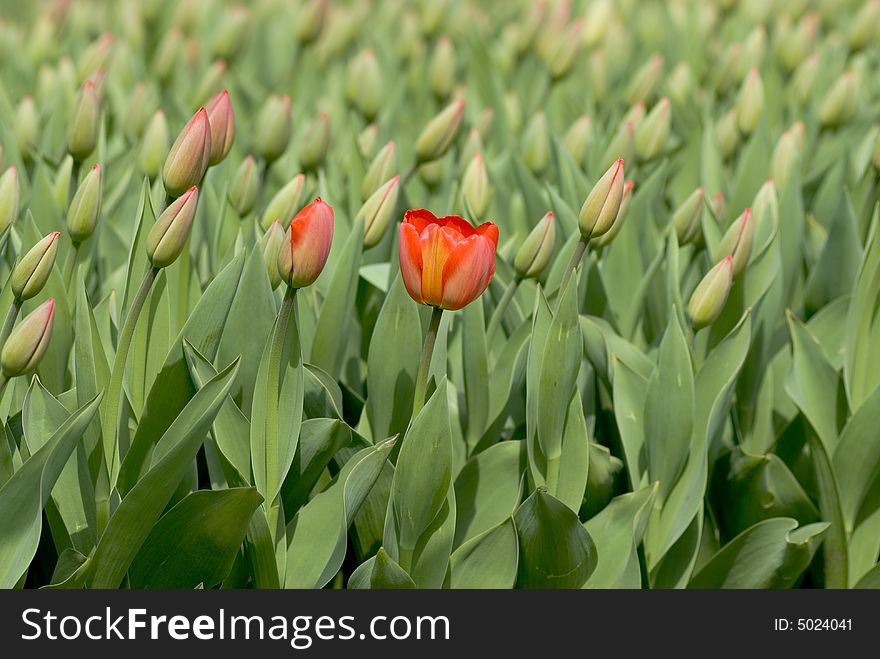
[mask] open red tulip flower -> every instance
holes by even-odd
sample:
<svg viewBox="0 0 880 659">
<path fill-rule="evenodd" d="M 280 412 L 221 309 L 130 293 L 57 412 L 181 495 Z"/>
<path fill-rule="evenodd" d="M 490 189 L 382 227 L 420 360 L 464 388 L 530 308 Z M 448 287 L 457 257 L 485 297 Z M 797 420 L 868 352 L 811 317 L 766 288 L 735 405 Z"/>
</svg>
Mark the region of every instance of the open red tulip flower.
<svg viewBox="0 0 880 659">
<path fill-rule="evenodd" d="M 297 289 L 311 285 L 322 272 L 329 256 L 334 230 L 334 209 L 318 197 L 315 201 L 303 208 L 292 220 L 278 255 L 278 272 L 291 288 Z"/>
<path fill-rule="evenodd" d="M 426 209 L 407 210 L 400 229 L 399 242 L 400 265 L 404 284 L 409 294 L 416 302 L 446 310 L 459 310 L 477 298 L 487 289 L 495 272 L 498 229 L 494 223 L 486 222 L 475 228 L 463 218 L 458 216 L 436 217 Z"/>
</svg>

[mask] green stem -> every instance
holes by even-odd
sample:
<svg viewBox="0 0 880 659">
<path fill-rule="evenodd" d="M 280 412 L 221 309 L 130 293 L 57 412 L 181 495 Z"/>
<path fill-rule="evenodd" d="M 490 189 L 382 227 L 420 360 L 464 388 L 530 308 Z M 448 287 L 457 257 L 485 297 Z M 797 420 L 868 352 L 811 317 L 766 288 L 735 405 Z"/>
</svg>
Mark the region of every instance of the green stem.
<svg viewBox="0 0 880 659">
<path fill-rule="evenodd" d="M 558 487 L 558 481 L 560 465 L 560 455 L 553 458 L 547 458 L 546 463 L 546 485 L 549 493 L 554 496 L 556 495 Z"/>
<path fill-rule="evenodd" d="M 432 314 L 425 339 L 415 386 L 412 416 L 413 420 L 424 405 L 429 371 L 430 365 L 443 310 L 439 307 L 433 307 Z"/>
<path fill-rule="evenodd" d="M 11 333 L 21 308 L 22 302 L 14 298 L 10 307 L 4 322 L 2 330 L 0 333 L 0 350 L 4 346 Z"/>
<path fill-rule="evenodd" d="M 561 300 L 564 292 L 568 284 L 575 269 L 577 268 L 581 261 L 588 244 L 588 239 L 583 237 L 582 237 L 577 244 L 568 265 L 567 265 L 558 294 L 557 299 Z"/>
<path fill-rule="evenodd" d="M 2 393 L 5 389 L 6 385 L 9 381 L 7 377 L 1 372 L 0 373 L 0 393 Z"/>
<path fill-rule="evenodd" d="M 411 178 L 416 171 L 418 167 L 418 163 L 413 163 L 406 171 L 401 178 L 401 187 L 405 186 L 406 184 Z"/>
<path fill-rule="evenodd" d="M 521 282 L 521 278 L 518 276 L 511 280 L 491 317 L 486 333 L 486 344 L 490 346 L 494 336 L 499 328 L 501 321 Z"/>
<path fill-rule="evenodd" d="M 414 550 L 409 548 L 401 547 L 398 548 L 398 554 L 399 564 L 407 573 L 411 572 L 414 555 Z"/>
<path fill-rule="evenodd" d="M 268 364 L 268 387 L 266 421 L 266 490 L 267 494 L 266 501 L 267 508 L 271 509 L 275 491 L 278 485 L 277 481 L 279 477 L 278 432 L 278 420 L 281 379 L 281 366 L 284 343 L 290 318 L 294 305 L 297 289 L 288 286 L 281 306 L 272 336 Z"/>
<path fill-rule="evenodd" d="M 105 413 L 102 417 L 102 429 L 104 453 L 111 491 L 118 475 L 119 461 L 118 433 L 120 417 L 120 407 L 124 376 L 127 357 L 139 316 L 148 297 L 159 270 L 155 267 L 150 267 L 145 274 L 126 316 L 118 342 L 107 391 Z"/>
<path fill-rule="evenodd" d="M 166 192 L 163 206 L 159 211 L 160 214 L 166 209 L 174 202 L 176 198 L 170 195 Z"/>
</svg>

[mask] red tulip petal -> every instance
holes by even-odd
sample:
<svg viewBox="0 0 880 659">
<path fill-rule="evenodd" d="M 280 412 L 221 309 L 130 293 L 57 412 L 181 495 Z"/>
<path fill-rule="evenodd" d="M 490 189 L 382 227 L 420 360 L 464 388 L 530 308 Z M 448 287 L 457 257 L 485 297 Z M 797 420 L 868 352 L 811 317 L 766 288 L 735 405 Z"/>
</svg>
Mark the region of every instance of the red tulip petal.
<svg viewBox="0 0 880 659">
<path fill-rule="evenodd" d="M 425 227 L 431 224 L 437 224 L 437 217 L 432 213 L 425 209 L 413 209 L 405 211 L 404 219 L 404 223 L 412 224 L 416 229 L 420 235 L 425 228 Z"/>
<path fill-rule="evenodd" d="M 461 309 L 482 294 L 488 286 L 495 271 L 495 250 L 491 242 L 481 236 L 473 236 L 456 247 L 446 261 L 443 273 L 443 308 L 450 310 Z"/>
<path fill-rule="evenodd" d="M 401 273 L 407 292 L 416 302 L 424 303 L 421 290 L 422 286 L 422 256 L 421 245 L 418 232 L 412 224 L 405 223 L 400 225 L 399 242 L 399 256 Z"/>
<path fill-rule="evenodd" d="M 475 229 L 469 222 L 460 216 L 450 215 L 451 216 L 440 217 L 437 221 L 440 225 L 453 228 L 460 232 L 465 237 L 469 237 L 475 233 Z"/>
<path fill-rule="evenodd" d="M 333 212 L 330 206 L 321 202 L 315 202 L 304 209 L 293 219 L 290 226 L 292 249 L 293 273 L 292 277 L 293 285 L 299 287 L 309 285 L 315 281 L 326 263 L 332 243 L 333 231 Z"/>
<path fill-rule="evenodd" d="M 442 303 L 444 283 L 443 275 L 444 267 L 448 257 L 461 239 L 460 234 L 454 229 L 435 225 L 430 225 L 422 232 L 420 239 L 422 250 L 422 283 L 421 290 L 423 298 L 426 304 L 438 306 Z"/>
<path fill-rule="evenodd" d="M 491 222 L 484 222 L 475 229 L 476 233 L 485 237 L 491 241 L 497 249 L 499 234 L 497 225 Z"/>
</svg>

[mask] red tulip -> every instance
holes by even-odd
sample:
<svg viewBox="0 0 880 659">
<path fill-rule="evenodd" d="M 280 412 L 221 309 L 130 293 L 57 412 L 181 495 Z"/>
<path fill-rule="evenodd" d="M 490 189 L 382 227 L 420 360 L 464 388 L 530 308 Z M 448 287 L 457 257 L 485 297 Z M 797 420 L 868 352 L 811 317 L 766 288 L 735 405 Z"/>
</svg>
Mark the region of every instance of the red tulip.
<svg viewBox="0 0 880 659">
<path fill-rule="evenodd" d="M 285 240 L 278 254 L 278 272 L 291 288 L 300 288 L 311 285 L 321 273 L 326 263 L 332 242 L 334 226 L 334 212 L 331 206 L 319 198 L 304 208 L 293 218 L 285 236 Z"/>
<path fill-rule="evenodd" d="M 495 272 L 496 264 L 495 254 L 498 240 L 498 228 L 493 222 L 486 222 L 475 228 L 459 216 L 436 217 L 426 209 L 407 210 L 400 231 L 399 244 L 400 266 L 405 286 L 411 297 L 419 303 L 450 310 L 461 309 L 481 295 L 487 288 Z"/>
<path fill-rule="evenodd" d="M 209 160 L 209 165 L 215 165 L 222 161 L 228 154 L 231 148 L 235 132 L 235 125 L 234 112 L 228 91 L 224 89 L 221 93 L 214 97 L 207 109 L 211 138 L 211 150 Z"/>
</svg>

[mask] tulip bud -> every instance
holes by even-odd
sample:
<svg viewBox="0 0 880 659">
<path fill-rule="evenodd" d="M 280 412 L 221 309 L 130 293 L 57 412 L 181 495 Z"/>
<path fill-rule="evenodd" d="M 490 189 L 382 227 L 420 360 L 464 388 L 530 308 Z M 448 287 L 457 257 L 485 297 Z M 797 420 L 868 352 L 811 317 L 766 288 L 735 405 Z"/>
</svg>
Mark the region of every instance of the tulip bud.
<svg viewBox="0 0 880 659">
<path fill-rule="evenodd" d="M 54 265 L 57 251 L 59 232 L 52 232 L 36 243 L 21 259 L 14 268 L 10 276 L 10 286 L 14 297 L 19 303 L 34 297 L 42 290 L 46 283 Z"/>
<path fill-rule="evenodd" d="M 539 175 L 543 172 L 549 162 L 550 154 L 550 137 L 548 124 L 544 112 L 539 110 L 535 113 L 524 131 L 523 140 L 523 158 L 525 163 L 534 174 Z"/>
<path fill-rule="evenodd" d="M 368 168 L 361 185 L 361 191 L 362 199 L 366 200 L 379 186 L 383 182 L 388 180 L 398 168 L 396 153 L 396 143 L 392 140 L 385 144 L 384 146 L 375 157 Z"/>
<path fill-rule="evenodd" d="M 861 8 L 852 22 L 852 26 L 850 34 L 850 45 L 855 51 L 863 48 L 876 39 L 880 28 L 880 1 L 876 0 L 868 0 Z"/>
<path fill-rule="evenodd" d="M 585 23 L 586 24 L 583 39 L 586 46 L 591 47 L 597 46 L 603 39 L 607 32 L 609 25 L 614 20 L 614 10 L 611 0 L 594 0 L 589 6 L 587 11 Z"/>
<path fill-rule="evenodd" d="M 304 9 L 302 13 L 297 16 L 298 20 L 296 26 L 296 36 L 300 43 L 307 44 L 316 40 L 320 34 L 325 24 L 329 8 L 329 3 L 325 0 L 312 0 Z"/>
<path fill-rule="evenodd" d="M 723 193 L 719 191 L 713 195 L 709 203 L 711 210 L 715 217 L 719 219 L 723 218 L 726 208 L 726 201 Z M 701 233 L 699 237 L 703 237 Z"/>
<path fill-rule="evenodd" d="M 481 153 L 477 152 L 471 159 L 462 178 L 462 196 L 465 207 L 473 219 L 477 219 L 485 213 L 490 201 L 490 192 L 487 168 Z"/>
<path fill-rule="evenodd" d="M 88 239 L 94 232 L 100 213 L 102 201 L 102 169 L 100 164 L 95 164 L 85 177 L 74 195 L 69 207 L 67 217 L 67 225 L 71 240 L 76 245 L 81 243 Z"/>
<path fill-rule="evenodd" d="M 279 219 L 285 227 L 289 225 L 290 220 L 299 206 L 304 188 L 305 178 L 304 174 L 298 174 L 274 195 L 267 206 L 261 220 L 261 227 L 266 231 L 275 219 Z"/>
<path fill-rule="evenodd" d="M 214 56 L 226 59 L 230 59 L 238 53 L 243 43 L 250 16 L 249 8 L 242 6 L 235 6 L 223 14 L 219 23 L 213 30 L 212 51 Z"/>
<path fill-rule="evenodd" d="M 647 161 L 653 160 L 662 154 L 669 136 L 671 125 L 670 103 L 668 98 L 662 98 L 647 116 L 638 129 L 635 139 L 636 152 L 640 159 Z"/>
<path fill-rule="evenodd" d="M 797 69 L 794 74 L 792 81 L 792 87 L 797 97 L 801 103 L 806 103 L 811 97 L 815 88 L 815 84 L 819 69 L 820 57 L 817 52 L 804 60 Z"/>
<path fill-rule="evenodd" d="M 620 231 L 627 216 L 632 196 L 634 185 L 634 180 L 627 180 L 624 184 L 622 201 L 618 213 L 617 217 L 609 230 L 597 238 L 593 241 L 596 246 L 601 248 L 609 245 Z"/>
<path fill-rule="evenodd" d="M 0 178 L 0 237 L 4 234 L 14 222 L 17 218 L 19 207 L 19 180 L 17 168 L 11 165 Z"/>
<path fill-rule="evenodd" d="M 446 108 L 428 122 L 420 134 L 416 142 L 416 150 L 417 160 L 420 164 L 438 159 L 443 156 L 457 135 L 464 114 L 465 104 L 463 100 L 459 99 L 449 104 Z"/>
<path fill-rule="evenodd" d="M 207 169 L 212 149 L 211 130 L 206 109 L 201 107 L 178 136 L 167 155 L 162 172 L 163 182 L 168 195 L 176 197 L 200 183 Z"/>
<path fill-rule="evenodd" d="M 313 284 L 325 266 L 332 242 L 334 223 L 334 213 L 332 207 L 317 198 L 314 202 L 302 209 L 292 220 L 279 251 L 278 268 L 281 277 L 291 288 L 300 288 Z"/>
<path fill-rule="evenodd" d="M 13 131 L 16 144 L 20 154 L 25 161 L 32 160 L 37 144 L 39 128 L 39 118 L 32 96 L 24 96 L 16 109 L 13 125 Z"/>
<path fill-rule="evenodd" d="M 451 41 L 446 37 L 441 37 L 438 41 L 430 62 L 428 75 L 431 89 L 437 99 L 442 100 L 448 98 L 455 83 L 455 72 L 456 68 L 455 53 Z"/>
<path fill-rule="evenodd" d="M 260 240 L 261 250 L 266 264 L 268 277 L 273 290 L 277 289 L 282 280 L 278 268 L 278 256 L 285 238 L 285 234 L 284 229 L 279 220 L 275 220 Z"/>
<path fill-rule="evenodd" d="M 746 134 L 752 133 L 757 127 L 760 120 L 764 105 L 764 92 L 763 83 L 757 69 L 752 69 L 749 73 L 740 90 L 736 103 L 737 123 L 740 130 Z"/>
<path fill-rule="evenodd" d="M 226 73 L 227 65 L 225 61 L 221 60 L 215 60 L 204 73 L 195 89 L 191 98 L 191 106 L 199 107 L 203 105 L 212 97 L 216 98 L 217 90 L 222 88 L 223 84 L 223 79 Z"/>
<path fill-rule="evenodd" d="M 590 55 L 588 66 L 589 66 L 589 80 L 592 93 L 595 98 L 602 98 L 608 93 L 608 66 L 605 54 L 603 50 L 597 50 Z"/>
<path fill-rule="evenodd" d="M 736 109 L 732 107 L 718 122 L 715 127 L 716 137 L 721 157 L 725 160 L 730 160 L 735 153 L 739 143 L 740 137 L 738 126 L 738 115 Z"/>
<path fill-rule="evenodd" d="M 100 114 L 100 106 L 94 83 L 88 79 L 83 85 L 69 121 L 67 133 L 68 149 L 75 161 L 83 161 L 94 151 L 98 137 Z"/>
<path fill-rule="evenodd" d="M 664 59 L 660 54 L 655 54 L 635 73 L 625 91 L 625 98 L 628 103 L 646 102 L 649 101 L 658 85 L 661 77 L 664 64 Z"/>
<path fill-rule="evenodd" d="M 459 162 L 462 175 L 463 175 L 475 154 L 479 152 L 482 153 L 484 149 L 483 143 L 479 133 L 476 128 L 471 128 L 460 150 L 459 157 Z"/>
<path fill-rule="evenodd" d="M 672 222 L 680 245 L 692 243 L 701 235 L 704 198 L 704 190 L 701 186 L 695 190 L 678 208 L 673 214 Z"/>
<path fill-rule="evenodd" d="M 181 52 L 183 45 L 183 35 L 180 30 L 176 28 L 171 28 L 163 37 L 157 46 L 153 61 L 152 69 L 157 78 L 162 82 L 167 82 L 171 77 L 179 62 Z"/>
<path fill-rule="evenodd" d="M 5 378 L 12 378 L 33 371 L 39 363 L 45 352 L 51 337 L 54 313 L 54 299 L 50 298 L 27 316 L 12 332 L 0 351 L 0 367 Z"/>
<path fill-rule="evenodd" d="M 546 61 L 554 49 L 570 18 L 571 10 L 571 4 L 570 0 L 562 0 L 555 4 L 547 15 L 540 28 L 535 46 L 538 55 Z"/>
<path fill-rule="evenodd" d="M 87 47 L 83 52 L 77 64 L 77 76 L 80 81 L 83 81 L 90 77 L 97 70 L 105 67 L 109 59 L 113 44 L 113 34 L 105 33 Z"/>
<path fill-rule="evenodd" d="M 718 245 L 713 259 L 717 261 L 724 257 L 729 256 L 733 257 L 732 272 L 734 277 L 738 276 L 747 265 L 751 252 L 753 244 L 755 224 L 753 220 L 752 210 L 748 207 L 730 226 Z"/>
<path fill-rule="evenodd" d="M 372 157 L 375 153 L 376 142 L 378 138 L 379 129 L 377 123 L 371 123 L 360 132 L 357 139 L 358 147 L 363 157 L 368 158 Z"/>
<path fill-rule="evenodd" d="M 211 151 L 208 165 L 215 165 L 222 161 L 228 154 L 231 148 L 235 133 L 235 121 L 233 108 L 227 90 L 224 90 L 212 100 L 207 109 L 208 119 L 211 135 Z"/>
<path fill-rule="evenodd" d="M 435 35 L 439 31 L 442 26 L 444 18 L 449 9 L 449 0 L 433 0 L 435 1 L 424 3 L 421 7 L 421 26 L 424 33 L 429 36 Z"/>
<path fill-rule="evenodd" d="M 519 132 L 522 127 L 523 122 L 521 105 L 516 95 L 512 93 L 506 93 L 503 98 L 504 108 L 503 108 L 510 132 L 515 134 Z"/>
<path fill-rule="evenodd" d="M 325 112 L 320 112 L 309 124 L 299 146 L 299 157 L 300 163 L 305 171 L 316 171 L 324 162 L 328 152 L 331 136 L 331 131 L 329 115 Z"/>
<path fill-rule="evenodd" d="M 798 65 L 802 63 L 812 49 L 819 29 L 819 17 L 814 11 L 805 15 L 801 20 L 797 28 L 785 34 L 780 37 L 777 52 L 784 66 L 790 71 L 794 70 Z"/>
<path fill-rule="evenodd" d="M 771 169 L 772 177 L 780 187 L 784 188 L 787 183 L 790 176 L 799 166 L 800 154 L 792 131 L 785 131 L 780 138 L 774 150 L 771 162 Z"/>
<path fill-rule="evenodd" d="M 592 141 L 592 128 L 590 117 L 586 115 L 582 115 L 570 126 L 563 139 L 563 145 L 577 165 L 583 165 L 588 150 Z"/>
<path fill-rule="evenodd" d="M 858 103 L 858 79 L 853 71 L 848 71 L 839 77 L 828 93 L 820 107 L 818 113 L 819 120 L 823 127 L 835 127 L 845 124 L 855 115 Z"/>
<path fill-rule="evenodd" d="M 736 41 L 728 47 L 720 64 L 716 68 L 715 87 L 719 94 L 723 94 L 732 89 L 738 80 L 738 72 L 742 55 L 742 45 Z"/>
<path fill-rule="evenodd" d="M 621 154 L 624 160 L 635 158 L 635 143 L 636 123 L 632 120 L 627 120 L 622 123 L 617 132 L 613 136 L 600 161 L 602 166 L 606 168 L 613 165 Z"/>
<path fill-rule="evenodd" d="M 487 140 L 494 122 L 495 114 L 495 110 L 490 107 L 486 107 L 481 112 L 473 128 L 478 134 L 481 141 Z"/>
<path fill-rule="evenodd" d="M 553 80 L 561 80 L 571 71 L 580 52 L 582 44 L 583 20 L 577 19 L 565 28 L 565 32 L 556 42 L 550 53 L 547 63 L 551 76 Z"/>
<path fill-rule="evenodd" d="M 740 76 L 745 75 L 753 69 L 758 69 L 762 66 L 766 52 L 766 47 L 767 35 L 766 28 L 762 25 L 757 25 L 750 32 L 743 43 L 741 60 L 739 61 L 738 71 Z"/>
<path fill-rule="evenodd" d="M 448 158 L 440 158 L 433 161 L 423 163 L 419 165 L 417 171 L 421 180 L 429 190 L 434 190 L 446 179 L 450 166 Z"/>
<path fill-rule="evenodd" d="M 125 131 L 127 136 L 132 139 L 136 139 L 141 137 L 146 127 L 148 120 L 148 107 L 146 86 L 142 82 L 138 82 L 135 86 L 125 118 Z"/>
<path fill-rule="evenodd" d="M 669 76 L 666 87 L 670 98 L 679 106 L 685 106 L 691 103 L 694 93 L 695 83 L 692 71 L 690 66 L 685 60 L 678 63 Z"/>
<path fill-rule="evenodd" d="M 198 198 L 198 189 L 193 186 L 168 206 L 157 219 L 147 236 L 146 247 L 148 256 L 154 268 L 164 268 L 171 264 L 180 256 L 187 242 L 196 213 Z"/>
<path fill-rule="evenodd" d="M 103 89 L 103 85 L 106 78 L 106 71 L 103 69 L 98 69 L 94 74 L 87 79 L 87 81 L 91 81 L 95 89 L 95 93 L 100 101 L 102 99 Z"/>
<path fill-rule="evenodd" d="M 610 167 L 594 186 L 582 206 L 579 213 L 579 227 L 582 237 L 589 239 L 600 236 L 610 230 L 619 212 L 623 194 L 624 176 L 624 161 L 620 158 Z"/>
<path fill-rule="evenodd" d="M 366 49 L 357 55 L 349 65 L 346 83 L 346 96 L 349 102 L 368 120 L 372 120 L 378 113 L 384 100 L 382 75 L 377 58 L 371 49 Z"/>
<path fill-rule="evenodd" d="M 279 97 L 273 94 L 266 101 L 259 113 L 255 126 L 254 151 L 261 157 L 269 163 L 273 162 L 285 152 L 289 143 L 291 132 L 291 100 L 289 96 Z"/>
<path fill-rule="evenodd" d="M 778 196 L 774 180 L 768 180 L 759 190 L 752 203 L 752 221 L 754 225 L 754 237 L 753 244 L 762 248 L 770 238 L 778 225 L 779 217 Z"/>
<path fill-rule="evenodd" d="M 167 122 L 164 113 L 161 109 L 155 112 L 144 133 L 138 162 L 142 172 L 152 180 L 158 176 L 167 153 L 169 139 Z"/>
<path fill-rule="evenodd" d="M 239 166 L 229 186 L 227 193 L 227 199 L 241 219 L 252 211 L 256 203 L 260 187 L 260 175 L 253 156 L 247 156 Z"/>
<path fill-rule="evenodd" d="M 696 331 L 713 323 L 721 313 L 727 300 L 733 281 L 733 256 L 726 256 L 707 273 L 697 286 L 690 299 L 687 310 L 692 326 Z"/>
<path fill-rule="evenodd" d="M 555 245 L 556 237 L 556 231 L 555 216 L 553 212 L 547 212 L 529 234 L 520 247 L 515 256 L 514 267 L 519 279 L 539 277 L 550 262 Z"/>
<path fill-rule="evenodd" d="M 394 214 L 399 194 L 400 176 L 395 176 L 377 189 L 366 201 L 354 217 L 364 217 L 364 248 L 366 249 L 374 246 L 380 242 Z"/>
</svg>

